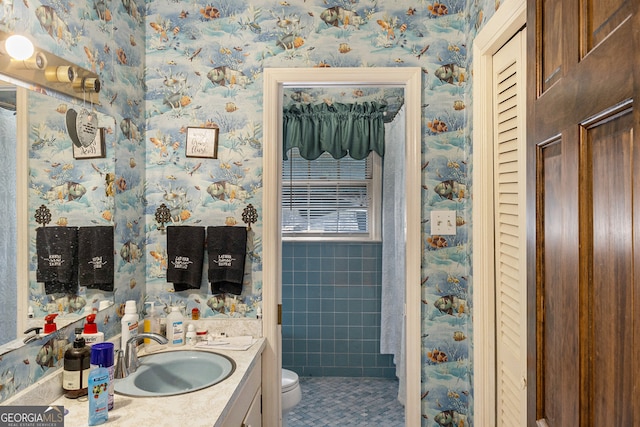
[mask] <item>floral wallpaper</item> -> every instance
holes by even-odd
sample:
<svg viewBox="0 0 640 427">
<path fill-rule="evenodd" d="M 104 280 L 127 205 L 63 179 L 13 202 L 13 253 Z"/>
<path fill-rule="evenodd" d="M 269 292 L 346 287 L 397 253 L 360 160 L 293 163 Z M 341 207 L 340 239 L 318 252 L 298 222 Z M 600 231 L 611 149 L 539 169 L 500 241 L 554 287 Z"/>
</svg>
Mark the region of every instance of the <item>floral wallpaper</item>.
<svg viewBox="0 0 640 427">
<path fill-rule="evenodd" d="M 0 16 L 0 28 L 27 32 L 45 49 L 99 73 L 104 83 L 101 111 L 115 118 L 114 149 L 116 185 L 113 220 L 116 231 L 116 256 L 120 256 L 116 279 L 116 309 L 99 313 L 107 335 L 117 333 L 119 305 L 127 299 L 148 300 L 199 308 L 204 316 L 253 317 L 262 301 L 262 241 L 262 73 L 265 67 L 389 67 L 418 66 L 423 69 L 422 94 L 422 237 L 422 424 L 426 426 L 473 425 L 471 220 L 471 87 L 473 80 L 470 52 L 474 36 L 499 6 L 499 0 L 288 0 L 223 0 L 211 2 L 163 0 L 137 4 L 134 0 L 82 2 L 26 0 L 22 2 L 5 1 Z M 241 295 L 214 297 L 205 281 L 198 290 L 176 292 L 166 280 L 166 238 L 155 220 L 155 211 L 162 202 L 171 210 L 171 224 L 207 226 L 243 225 L 242 214 L 249 203 L 257 209 L 258 219 L 248 236 L 248 261 Z M 6 355 L 0 363 L 1 399 L 42 377 L 49 368 L 40 353 L 52 354 L 53 366 L 60 365 L 53 352 L 38 342 Z M 185 132 L 188 127 L 219 127 L 218 159 L 193 158 L 185 156 Z M 432 209 L 456 209 L 458 230 L 455 237 L 431 235 L 428 219 Z"/>
</svg>

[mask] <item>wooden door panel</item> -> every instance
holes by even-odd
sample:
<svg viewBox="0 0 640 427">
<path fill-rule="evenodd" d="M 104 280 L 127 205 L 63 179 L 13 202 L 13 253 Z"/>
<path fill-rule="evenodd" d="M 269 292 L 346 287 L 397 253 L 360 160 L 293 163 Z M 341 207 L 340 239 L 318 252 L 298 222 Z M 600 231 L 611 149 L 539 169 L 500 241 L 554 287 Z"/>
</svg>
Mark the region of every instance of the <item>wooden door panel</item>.
<svg viewBox="0 0 640 427">
<path fill-rule="evenodd" d="M 583 20 L 582 27 L 584 30 L 584 36 L 585 47 L 583 56 L 604 40 L 607 36 L 614 32 L 618 26 L 632 14 L 632 7 L 631 0 L 590 0 L 582 2 L 582 12 L 581 16 Z"/>
<path fill-rule="evenodd" d="M 535 138 L 538 142 L 547 140 L 565 131 L 568 126 L 574 126 L 610 107 L 632 96 L 634 80 L 633 73 L 621 71 L 618 66 L 623 58 L 634 58 L 637 54 L 633 46 L 632 40 L 633 29 L 630 21 L 626 21 L 618 30 L 579 63 L 573 64 L 571 71 L 563 77 L 556 87 L 543 93 L 536 97 L 536 119 L 538 123 L 535 129 Z M 542 87 L 545 82 L 538 82 L 538 87 Z"/>
<path fill-rule="evenodd" d="M 585 132 L 589 155 L 584 168 L 592 167 L 591 194 L 585 194 L 585 199 L 592 199 L 592 244 L 592 259 L 587 261 L 591 270 L 590 289 L 585 289 L 591 300 L 580 310 L 591 314 L 581 327 L 586 331 L 592 331 L 592 340 L 583 350 L 594 359 L 587 374 L 593 377 L 589 383 L 593 388 L 583 390 L 592 404 L 593 426 L 618 425 L 631 426 L 633 418 L 632 405 L 627 404 L 633 388 L 633 360 L 636 356 L 631 350 L 635 312 L 632 305 L 633 297 L 633 197 L 632 134 L 633 118 L 631 111 L 627 110 L 625 115 L 589 127 Z"/>
<path fill-rule="evenodd" d="M 541 249 L 544 269 L 538 289 L 538 338 L 537 343 L 539 352 L 543 354 L 553 354 L 553 357 L 540 358 L 537 375 L 538 403 L 536 419 L 545 419 L 550 427 L 572 425 L 578 416 L 579 363 L 567 363 L 568 359 L 577 361 L 579 357 L 578 346 L 578 300 L 572 296 L 577 294 L 578 285 L 577 256 L 577 193 L 571 190 L 577 185 L 574 175 L 563 173 L 571 164 L 576 165 L 577 159 L 576 151 L 561 140 L 557 139 L 540 145 L 541 168 L 539 181 L 543 183 L 540 196 L 544 219 L 542 226 L 544 233 L 544 243 Z M 557 399 L 557 394 L 568 397 L 565 399 Z M 568 203 L 557 203 L 566 199 Z M 574 292 L 568 292 L 569 287 Z"/>
<path fill-rule="evenodd" d="M 542 36 L 541 40 L 543 41 L 540 46 L 540 61 L 542 65 L 541 72 L 542 91 L 546 90 L 562 77 L 563 51 L 560 41 L 562 37 L 563 19 L 564 19 L 562 2 L 555 0 L 545 0 L 541 2 L 540 16 L 542 16 L 541 25 Z"/>
<path fill-rule="evenodd" d="M 640 158 L 633 137 L 640 127 L 640 110 L 636 104 L 640 96 L 640 0 L 555 0 L 533 0 L 528 3 L 527 27 L 536 30 L 528 33 L 527 164 L 528 172 L 527 204 L 536 206 L 529 214 L 528 252 L 534 254 L 528 277 L 529 324 L 536 324 L 536 330 L 528 335 L 529 374 L 528 425 L 558 427 L 573 425 L 584 427 L 617 426 L 640 427 L 640 356 Z M 557 30 L 549 28 L 550 23 L 558 23 Z"/>
</svg>

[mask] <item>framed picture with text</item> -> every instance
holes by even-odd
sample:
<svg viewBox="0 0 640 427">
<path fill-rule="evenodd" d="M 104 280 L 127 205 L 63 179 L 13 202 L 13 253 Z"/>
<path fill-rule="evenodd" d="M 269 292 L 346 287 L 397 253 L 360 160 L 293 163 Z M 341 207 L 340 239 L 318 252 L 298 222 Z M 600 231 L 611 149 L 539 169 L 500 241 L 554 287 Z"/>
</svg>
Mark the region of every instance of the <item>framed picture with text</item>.
<svg viewBox="0 0 640 427">
<path fill-rule="evenodd" d="M 197 127 L 188 127 L 186 137 L 186 157 L 210 158 L 213 159 L 217 158 L 218 139 L 219 129 L 218 127 L 207 128 Z"/>
<path fill-rule="evenodd" d="M 106 129 L 103 127 L 98 127 L 95 137 L 92 143 L 86 146 L 72 144 L 73 150 L 73 155 L 75 159 L 81 159 L 106 158 L 106 148 L 105 139 Z"/>
</svg>

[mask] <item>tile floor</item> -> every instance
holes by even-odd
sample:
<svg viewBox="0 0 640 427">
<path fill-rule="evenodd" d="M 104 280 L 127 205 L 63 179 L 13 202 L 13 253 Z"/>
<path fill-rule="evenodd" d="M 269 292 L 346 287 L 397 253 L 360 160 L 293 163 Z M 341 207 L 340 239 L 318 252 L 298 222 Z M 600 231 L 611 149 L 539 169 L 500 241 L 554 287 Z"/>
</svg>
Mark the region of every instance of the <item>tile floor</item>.
<svg viewBox="0 0 640 427">
<path fill-rule="evenodd" d="M 338 427 L 404 427 L 404 408 L 397 400 L 398 381 L 394 379 L 374 378 L 330 377 L 301 377 L 299 381 L 302 389 L 302 401 L 288 415 L 288 427 Z"/>
</svg>

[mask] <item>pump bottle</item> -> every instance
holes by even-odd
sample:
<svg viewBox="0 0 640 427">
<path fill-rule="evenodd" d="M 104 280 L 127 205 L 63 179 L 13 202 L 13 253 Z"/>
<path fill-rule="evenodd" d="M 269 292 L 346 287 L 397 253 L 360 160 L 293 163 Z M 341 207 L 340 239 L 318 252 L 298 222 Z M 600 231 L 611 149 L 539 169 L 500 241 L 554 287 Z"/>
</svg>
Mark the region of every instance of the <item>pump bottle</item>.
<svg viewBox="0 0 640 427">
<path fill-rule="evenodd" d="M 148 302 L 145 302 L 145 304 L 150 304 L 149 311 L 143 322 L 143 331 L 152 333 L 161 334 L 160 322 L 160 318 L 157 314 L 153 300 Z M 153 340 L 146 338 L 144 340 L 145 347 L 148 348 L 156 344 Z"/>
<path fill-rule="evenodd" d="M 85 339 L 81 336 L 83 328 L 75 328 L 76 337 L 72 348 L 67 349 L 64 354 L 63 375 L 62 382 L 65 393 L 65 397 L 74 399 L 83 396 L 87 395 L 88 385 L 88 378 L 90 371 L 90 359 L 91 351 L 89 347 L 85 345 Z"/>
<path fill-rule="evenodd" d="M 95 322 L 96 314 L 90 314 L 86 316 L 86 321 L 82 335 L 85 340 L 86 344 L 90 346 L 95 343 L 104 342 L 104 333 L 99 331 Z"/>
<path fill-rule="evenodd" d="M 55 319 L 58 314 L 59 313 L 53 313 L 46 315 L 44 318 L 45 322 L 43 331 L 45 335 L 56 331 L 57 330 L 57 326 L 55 322 Z"/>
</svg>

